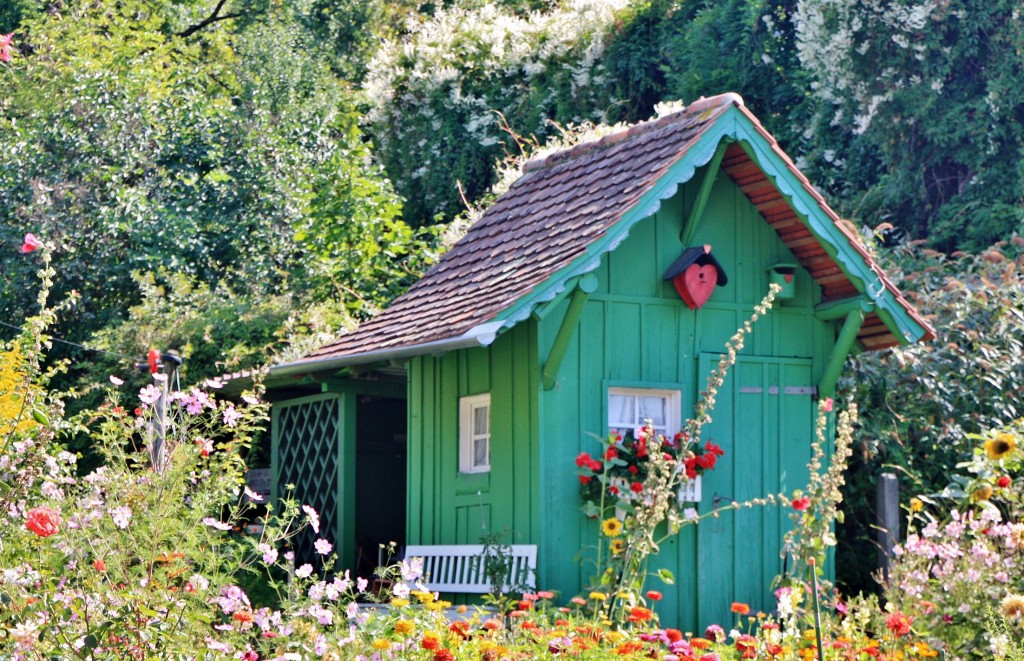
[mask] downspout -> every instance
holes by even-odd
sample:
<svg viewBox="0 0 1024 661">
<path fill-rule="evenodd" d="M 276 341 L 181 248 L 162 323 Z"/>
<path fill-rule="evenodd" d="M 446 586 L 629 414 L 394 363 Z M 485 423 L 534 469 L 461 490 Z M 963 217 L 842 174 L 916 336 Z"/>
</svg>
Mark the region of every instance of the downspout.
<svg viewBox="0 0 1024 661">
<path fill-rule="evenodd" d="M 857 308 L 848 312 L 830 358 L 818 386 L 818 398 L 824 398 L 834 396 L 837 383 L 846 359 L 851 352 L 864 319 L 864 312 Z"/>
</svg>

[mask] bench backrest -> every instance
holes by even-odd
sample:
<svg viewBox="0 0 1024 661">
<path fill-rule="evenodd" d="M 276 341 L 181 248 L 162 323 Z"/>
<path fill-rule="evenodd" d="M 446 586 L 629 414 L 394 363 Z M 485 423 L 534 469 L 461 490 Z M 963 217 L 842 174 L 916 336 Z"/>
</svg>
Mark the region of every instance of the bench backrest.
<svg viewBox="0 0 1024 661">
<path fill-rule="evenodd" d="M 411 545 L 406 548 L 405 555 L 406 560 L 416 557 L 423 558 L 424 583 L 430 590 L 440 592 L 485 594 L 491 591 L 492 586 L 485 572 L 484 545 Z M 502 547 L 491 547 L 490 554 L 497 555 L 500 551 L 508 552 L 511 566 L 504 581 L 503 590 L 535 588 L 537 545 L 511 545 Z"/>
</svg>

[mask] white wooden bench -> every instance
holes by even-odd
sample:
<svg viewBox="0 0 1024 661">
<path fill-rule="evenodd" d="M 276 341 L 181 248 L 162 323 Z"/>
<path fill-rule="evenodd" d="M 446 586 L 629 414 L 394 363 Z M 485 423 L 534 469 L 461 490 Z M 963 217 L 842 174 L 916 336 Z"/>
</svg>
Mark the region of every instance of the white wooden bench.
<svg viewBox="0 0 1024 661">
<path fill-rule="evenodd" d="M 484 545 L 408 545 L 405 552 L 406 560 L 417 557 L 423 560 L 423 582 L 431 591 L 453 593 L 487 594 L 493 589 L 485 570 Z M 502 591 L 536 588 L 536 545 L 509 545 L 498 547 L 491 547 L 490 552 L 496 554 L 503 551 L 509 553 L 510 568 L 502 586 Z"/>
</svg>

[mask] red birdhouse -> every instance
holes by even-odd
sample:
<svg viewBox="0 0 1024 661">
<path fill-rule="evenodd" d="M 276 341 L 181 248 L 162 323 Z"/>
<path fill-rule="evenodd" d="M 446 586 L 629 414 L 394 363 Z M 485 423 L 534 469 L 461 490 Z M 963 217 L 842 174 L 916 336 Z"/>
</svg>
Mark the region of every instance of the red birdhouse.
<svg viewBox="0 0 1024 661">
<path fill-rule="evenodd" d="M 703 306 L 710 297 L 715 287 L 727 284 L 727 277 L 721 265 L 711 253 L 711 245 L 687 248 L 677 260 L 666 270 L 663 279 L 672 281 L 677 292 L 692 311 Z"/>
</svg>

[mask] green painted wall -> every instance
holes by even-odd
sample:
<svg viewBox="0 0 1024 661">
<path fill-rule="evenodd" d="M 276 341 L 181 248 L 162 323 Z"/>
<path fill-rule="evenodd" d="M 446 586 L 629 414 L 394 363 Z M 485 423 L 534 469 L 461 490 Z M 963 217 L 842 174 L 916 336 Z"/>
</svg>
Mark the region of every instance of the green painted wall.
<svg viewBox="0 0 1024 661">
<path fill-rule="evenodd" d="M 501 336 L 489 347 L 454 351 L 440 357 L 424 356 L 412 359 L 409 364 L 408 542 L 415 544 L 477 544 L 484 533 L 506 533 L 505 543 L 538 543 L 540 502 L 537 406 L 538 379 L 535 323 L 525 321 Z M 459 397 L 490 392 L 491 396 L 491 472 L 478 474 L 459 474 L 458 437 Z"/>
<path fill-rule="evenodd" d="M 730 278 L 700 311 L 689 310 L 661 274 L 682 252 L 679 235 L 702 176 L 700 172 L 652 217 L 640 222 L 594 273 L 600 284 L 587 303 L 552 390 L 542 390 L 539 375 L 558 330 L 568 301 L 541 319 L 523 321 L 488 347 L 415 358 L 409 362 L 409 543 L 477 543 L 483 531 L 509 531 L 508 542 L 539 544 L 538 588 L 560 590 L 566 599 L 582 589 L 594 569 L 586 563 L 597 536 L 597 524 L 581 516 L 574 460 L 578 453 L 599 447 L 594 437 L 606 434 L 608 386 L 673 388 L 682 391 L 680 419 L 686 419 L 719 352 L 768 289 L 767 268 L 778 262 L 796 261 L 727 175 L 719 172 L 693 245 L 709 244 Z M 706 436 L 723 446 L 728 455 L 704 481 L 702 511 L 711 508 L 715 496 L 740 501 L 770 492 L 791 491 L 806 484 L 814 406 L 810 395 L 785 395 L 785 387 L 815 385 L 834 345 L 835 326 L 817 321 L 812 313 L 819 294 L 807 272 L 797 272 L 797 298 L 781 303 L 755 327 L 736 370 L 721 393 L 715 419 Z M 787 511 L 778 508 L 746 511 L 689 529 L 665 544 L 654 566 L 666 566 L 677 576 L 676 586 L 659 586 L 667 597 L 658 607 L 664 624 L 690 630 L 713 621 L 729 624 L 728 606 L 734 599 L 770 611 L 769 581 L 781 570 L 780 539 L 788 524 Z M 491 392 L 492 416 L 492 471 L 481 476 L 458 473 L 458 397 Z"/>
<path fill-rule="evenodd" d="M 595 272 L 600 284 L 588 303 L 553 390 L 539 393 L 541 468 L 539 487 L 546 500 L 541 512 L 540 586 L 574 595 L 593 573 L 586 560 L 597 539 L 597 524 L 582 517 L 573 460 L 579 452 L 598 449 L 594 436 L 606 434 L 608 386 L 681 389 L 681 419 L 688 417 L 714 360 L 769 287 L 766 269 L 775 263 L 796 261 L 725 173 L 719 173 L 693 245 L 709 244 L 730 278 L 727 286 L 717 288 L 704 308 L 691 312 L 661 275 L 684 249 L 678 239 L 703 172 L 699 173 L 651 218 L 643 220 Z M 741 365 L 726 384 L 708 435 L 727 450 L 725 461 L 704 479 L 702 510 L 710 508 L 714 496 L 739 500 L 805 485 L 814 406 L 810 396 L 769 395 L 770 387 L 815 385 L 834 343 L 834 327 L 817 321 L 812 314 L 818 291 L 805 271 L 797 273 L 797 297 L 780 305 L 758 323 L 744 350 Z M 779 509 L 748 512 L 689 529 L 665 545 L 655 566 L 666 566 L 677 576 L 676 586 L 664 586 L 665 601 L 658 605 L 664 624 L 692 630 L 713 620 L 728 624 L 728 605 L 736 599 L 770 611 L 768 584 L 781 567 L 778 544 L 789 518 Z M 557 311 L 537 325 L 541 363 L 562 319 Z M 756 381 L 763 394 L 740 394 L 739 387 L 752 388 Z"/>
</svg>

